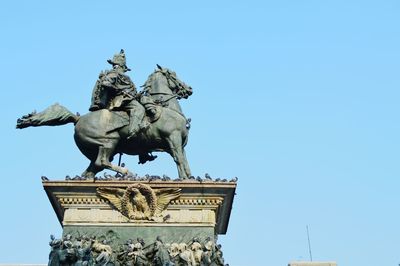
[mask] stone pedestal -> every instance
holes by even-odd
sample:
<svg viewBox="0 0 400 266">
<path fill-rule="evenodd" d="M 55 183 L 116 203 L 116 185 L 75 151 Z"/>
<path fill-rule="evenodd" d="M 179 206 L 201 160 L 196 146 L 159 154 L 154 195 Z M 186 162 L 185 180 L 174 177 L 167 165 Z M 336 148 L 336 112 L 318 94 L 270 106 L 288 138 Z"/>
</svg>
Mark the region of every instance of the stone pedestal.
<svg viewBox="0 0 400 266">
<path fill-rule="evenodd" d="M 112 239 L 111 245 L 115 247 L 124 243 L 129 239 L 142 238 L 145 243 L 154 243 L 157 236 L 161 237 L 165 243 L 190 243 L 195 236 L 202 241 L 208 238 L 214 240 L 218 234 L 226 234 L 237 182 L 217 182 L 211 181 L 203 182 L 194 180 L 176 181 L 109 181 L 69 180 L 67 181 L 43 181 L 44 188 L 59 220 L 63 228 L 63 236 L 69 234 L 75 237 L 84 236 L 95 236 Z M 145 184 L 154 190 L 161 189 L 180 189 L 180 196 L 170 202 L 160 218 L 154 219 L 132 220 L 122 213 L 108 200 L 100 196 L 98 192 L 98 188 L 117 188 L 122 190 L 137 184 Z"/>
</svg>

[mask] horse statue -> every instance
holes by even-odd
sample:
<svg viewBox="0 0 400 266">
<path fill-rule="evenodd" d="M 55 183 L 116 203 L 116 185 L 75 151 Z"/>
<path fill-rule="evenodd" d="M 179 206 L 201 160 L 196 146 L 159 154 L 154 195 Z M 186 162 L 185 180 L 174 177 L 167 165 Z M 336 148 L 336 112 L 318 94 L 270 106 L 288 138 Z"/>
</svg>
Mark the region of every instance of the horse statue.
<svg viewBox="0 0 400 266">
<path fill-rule="evenodd" d="M 105 169 L 111 170 L 124 175 L 129 173 L 128 169 L 119 165 L 112 164 L 113 157 L 117 154 L 139 155 L 139 159 L 144 156 L 143 162 L 154 159 L 149 153 L 156 151 L 168 152 L 172 157 L 177 165 L 179 178 L 184 179 L 189 178 L 191 174 L 184 148 L 187 143 L 190 124 L 190 120 L 185 117 L 178 102 L 179 99 L 188 98 L 192 93 L 192 88 L 178 79 L 175 72 L 157 65 L 157 69 L 148 77 L 143 90 L 138 94 L 144 99 L 149 99 L 141 101 L 143 105 L 150 101 L 153 105 L 151 118 L 146 117 L 149 122 L 148 126 L 140 130 L 135 136 L 128 138 L 128 131 L 129 117 L 127 112 L 102 109 L 91 112 L 84 115 L 74 114 L 64 107 L 58 104 L 53 105 L 39 113 L 33 112 L 18 119 L 16 127 L 21 129 L 26 127 L 47 126 L 56 126 L 74 123 L 75 129 L 74 140 L 80 151 L 91 161 L 88 167 L 82 174 L 82 178 L 94 178 L 97 173 Z"/>
</svg>

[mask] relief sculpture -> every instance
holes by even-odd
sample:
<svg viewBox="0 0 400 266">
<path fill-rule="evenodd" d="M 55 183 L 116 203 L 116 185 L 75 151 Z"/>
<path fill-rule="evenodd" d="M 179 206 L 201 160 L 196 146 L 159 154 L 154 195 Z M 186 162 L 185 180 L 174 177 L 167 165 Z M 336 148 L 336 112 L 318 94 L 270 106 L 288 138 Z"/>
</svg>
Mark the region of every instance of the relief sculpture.
<svg viewBox="0 0 400 266">
<path fill-rule="evenodd" d="M 124 189 L 120 188 L 100 187 L 97 190 L 98 195 L 103 198 L 108 200 L 111 205 L 130 220 L 149 220 L 162 221 L 163 219 L 162 212 L 167 208 L 170 201 L 179 198 L 181 189 L 173 188 L 152 189 L 149 185 L 139 183 L 131 185 Z"/>
</svg>

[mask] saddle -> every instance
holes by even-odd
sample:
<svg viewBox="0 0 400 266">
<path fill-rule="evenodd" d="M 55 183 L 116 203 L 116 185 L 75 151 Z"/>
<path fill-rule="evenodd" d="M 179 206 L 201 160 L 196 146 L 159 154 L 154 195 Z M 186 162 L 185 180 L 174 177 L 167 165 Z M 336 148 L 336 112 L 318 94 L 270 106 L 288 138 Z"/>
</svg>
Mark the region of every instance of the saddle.
<svg viewBox="0 0 400 266">
<path fill-rule="evenodd" d="M 159 119 L 162 113 L 163 108 L 155 103 L 153 99 L 147 96 L 142 96 L 140 99 L 140 103 L 142 104 L 145 109 L 145 118 L 149 123 L 153 123 Z"/>
<path fill-rule="evenodd" d="M 129 122 L 130 117 L 127 111 L 119 110 L 111 110 L 111 116 L 110 123 L 107 123 L 107 127 L 106 132 L 111 132 L 113 131 L 129 125 L 130 121 Z M 147 103 L 143 104 L 142 104 L 145 110 L 142 120 L 142 125 L 148 125 L 143 127 L 143 128 L 147 128 L 150 124 L 155 122 L 160 118 L 163 111 L 162 107 L 150 102 Z"/>
</svg>

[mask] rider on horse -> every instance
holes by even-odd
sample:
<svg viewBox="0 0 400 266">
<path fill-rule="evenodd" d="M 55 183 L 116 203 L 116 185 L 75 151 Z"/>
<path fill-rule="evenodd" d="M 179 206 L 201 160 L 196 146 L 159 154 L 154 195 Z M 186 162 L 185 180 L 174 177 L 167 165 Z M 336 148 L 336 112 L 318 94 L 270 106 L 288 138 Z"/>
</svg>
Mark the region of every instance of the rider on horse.
<svg viewBox="0 0 400 266">
<path fill-rule="evenodd" d="M 91 106 L 90 106 L 89 111 L 95 111 L 101 109 L 105 109 L 119 111 L 126 111 L 129 116 L 129 134 L 128 138 L 135 136 L 139 131 L 139 130 L 148 126 L 148 122 L 143 119 L 145 115 L 145 109 L 138 101 L 140 94 L 138 94 L 135 86 L 128 75 L 124 73 L 131 70 L 126 65 L 126 60 L 124 51 L 122 48 L 119 54 L 115 54 L 112 60 L 110 59 L 106 61 L 113 66 L 113 70 L 102 71 L 93 89 Z"/>
<path fill-rule="evenodd" d="M 143 86 L 143 91 L 138 93 L 133 83 L 125 73 L 129 70 L 126 64 L 125 53 L 122 51 L 107 62 L 113 65 L 113 69 L 100 73 L 93 92 L 90 113 L 81 116 L 73 113 L 61 105 L 55 104 L 38 113 L 34 112 L 24 116 L 17 120 L 17 128 L 21 128 L 41 126 L 56 126 L 74 123 L 74 139 L 81 152 L 90 160 L 90 164 L 81 175 L 86 178 L 94 178 L 97 173 L 105 169 L 109 169 L 122 174 L 127 174 L 128 170 L 122 166 L 110 163 L 116 154 L 139 155 L 139 163 L 154 160 L 156 156 L 152 156 L 151 152 L 168 152 L 177 164 L 179 178 L 189 178 L 191 174 L 184 150 L 188 140 L 190 120 L 185 117 L 178 102 L 179 99 L 187 99 L 192 93 L 192 88 L 179 80 L 174 72 L 158 65 L 156 70 L 151 74 Z M 148 127 L 142 128 L 145 123 Z"/>
</svg>

